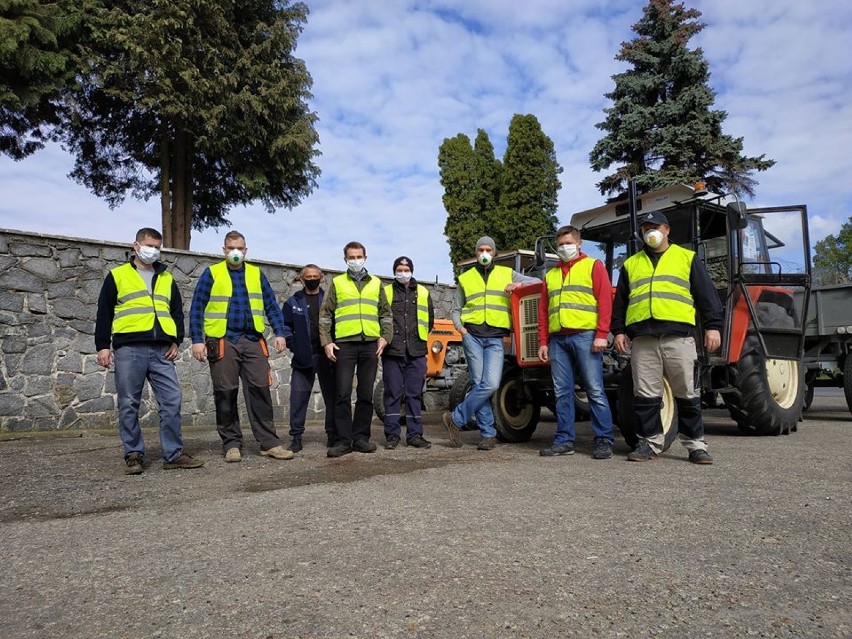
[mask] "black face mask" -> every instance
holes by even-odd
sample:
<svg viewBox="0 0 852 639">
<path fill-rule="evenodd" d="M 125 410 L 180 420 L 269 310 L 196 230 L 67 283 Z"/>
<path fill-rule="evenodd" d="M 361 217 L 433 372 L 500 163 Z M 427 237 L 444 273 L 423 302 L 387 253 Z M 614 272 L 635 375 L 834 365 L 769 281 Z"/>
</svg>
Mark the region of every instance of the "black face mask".
<svg viewBox="0 0 852 639">
<path fill-rule="evenodd" d="M 313 291 L 319 288 L 321 281 L 322 280 L 314 279 L 303 280 L 304 287 L 308 290 Z"/>
</svg>

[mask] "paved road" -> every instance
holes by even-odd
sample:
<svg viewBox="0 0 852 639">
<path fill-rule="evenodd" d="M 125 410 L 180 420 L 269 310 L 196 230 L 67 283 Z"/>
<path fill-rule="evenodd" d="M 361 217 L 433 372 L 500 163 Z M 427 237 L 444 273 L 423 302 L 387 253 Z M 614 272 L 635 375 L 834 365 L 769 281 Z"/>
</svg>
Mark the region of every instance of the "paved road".
<svg viewBox="0 0 852 639">
<path fill-rule="evenodd" d="M 92 434 L 0 440 L 0 636 L 84 638 L 163 637 L 366 637 L 852 637 L 852 506 L 849 499 L 852 420 L 841 395 L 819 393 L 797 433 L 777 438 L 743 438 L 722 411 L 707 411 L 708 436 L 717 464 L 707 467 L 691 466 L 679 444 L 655 463 L 627 464 L 622 443 L 614 460 L 592 461 L 589 425 L 581 424 L 576 456 L 540 459 L 536 449 L 549 443 L 555 424 L 545 421 L 528 444 L 499 447 L 492 452 L 447 449 L 437 414 L 428 417 L 427 434 L 436 444 L 431 451 L 400 449 L 327 460 L 320 424 L 311 424 L 305 451 L 292 461 L 276 462 L 250 454 L 242 464 L 224 465 L 213 429 L 188 431 L 186 443 L 208 463 L 201 471 L 163 471 L 157 460 L 139 477 L 123 477 L 117 436 Z"/>
</svg>

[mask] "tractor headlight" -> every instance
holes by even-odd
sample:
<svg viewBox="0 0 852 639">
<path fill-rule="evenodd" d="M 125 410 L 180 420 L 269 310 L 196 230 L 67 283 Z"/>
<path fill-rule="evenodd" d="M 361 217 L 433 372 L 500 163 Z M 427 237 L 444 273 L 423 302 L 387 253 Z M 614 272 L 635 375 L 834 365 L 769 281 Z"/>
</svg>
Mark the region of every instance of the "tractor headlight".
<svg viewBox="0 0 852 639">
<path fill-rule="evenodd" d="M 435 354 L 439 354 L 444 348 L 444 347 L 443 343 L 438 340 L 436 340 L 432 342 L 431 347 L 431 351 Z"/>
</svg>

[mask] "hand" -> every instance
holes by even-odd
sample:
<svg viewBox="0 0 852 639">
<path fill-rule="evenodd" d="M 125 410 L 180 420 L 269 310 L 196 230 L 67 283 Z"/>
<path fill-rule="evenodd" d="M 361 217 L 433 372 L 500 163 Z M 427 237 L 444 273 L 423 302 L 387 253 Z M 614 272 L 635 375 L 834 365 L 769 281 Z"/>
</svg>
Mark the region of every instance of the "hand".
<svg viewBox="0 0 852 639">
<path fill-rule="evenodd" d="M 712 353 L 719 349 L 721 345 L 721 336 L 719 330 L 711 329 L 705 331 L 705 336 L 704 345 L 705 349 L 708 353 Z"/>
<path fill-rule="evenodd" d="M 330 361 L 335 362 L 337 361 L 335 351 L 340 349 L 335 343 L 331 342 L 324 347 L 325 354 Z"/>
<path fill-rule="evenodd" d="M 102 349 L 97 352 L 97 360 L 98 364 L 105 368 L 109 368 L 109 366 L 113 363 L 114 359 L 111 349 L 107 348 L 108 349 Z"/>
<path fill-rule="evenodd" d="M 547 345 L 539 347 L 538 353 L 538 357 L 540 361 L 545 363 L 549 361 L 549 349 Z"/>
<path fill-rule="evenodd" d="M 201 362 L 207 361 L 207 351 L 206 344 L 202 343 L 193 343 L 191 349 L 193 358 Z"/>
<path fill-rule="evenodd" d="M 519 285 L 518 283 L 513 282 L 508 284 L 507 284 L 504 290 L 508 294 L 509 294 L 516 289 Z"/>
<path fill-rule="evenodd" d="M 177 357 L 179 353 L 179 349 L 176 343 L 172 342 L 167 350 L 164 355 L 165 359 L 170 361 L 174 361 Z"/>
<path fill-rule="evenodd" d="M 607 338 L 595 338 L 592 347 L 591 351 L 594 353 L 598 353 L 602 352 L 606 349 L 607 345 Z"/>
<path fill-rule="evenodd" d="M 377 349 L 376 353 L 377 357 L 381 356 L 383 351 L 389 343 L 382 337 L 379 337 L 377 344 Z"/>
<path fill-rule="evenodd" d="M 469 331 L 465 328 L 464 327 L 459 331 L 462 336 L 463 336 L 467 335 Z"/>
<path fill-rule="evenodd" d="M 630 341 L 626 334 L 619 334 L 614 336 L 614 345 L 617 351 L 622 354 L 626 354 Z"/>
<path fill-rule="evenodd" d="M 282 337 L 275 337 L 273 341 L 273 345 L 277 353 L 283 352 L 286 348 L 286 338 Z"/>
</svg>

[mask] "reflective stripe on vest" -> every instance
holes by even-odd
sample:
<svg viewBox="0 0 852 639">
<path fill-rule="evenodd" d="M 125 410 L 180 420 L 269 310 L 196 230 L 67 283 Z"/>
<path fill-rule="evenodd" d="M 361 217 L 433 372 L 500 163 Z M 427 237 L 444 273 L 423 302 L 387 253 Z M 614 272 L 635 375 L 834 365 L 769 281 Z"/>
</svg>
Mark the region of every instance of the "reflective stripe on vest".
<svg viewBox="0 0 852 639">
<path fill-rule="evenodd" d="M 550 333 L 558 333 L 562 328 L 591 330 L 597 327 L 598 313 L 597 301 L 594 295 L 592 272 L 596 261 L 595 258 L 586 257 L 573 264 L 563 280 L 561 267 L 550 269 L 546 275 L 548 294 L 548 324 Z"/>
<path fill-rule="evenodd" d="M 511 329 L 511 314 L 510 295 L 505 292 L 505 287 L 513 281 L 513 270 L 504 266 L 496 265 L 491 268 L 486 282 L 475 267 L 471 268 L 460 275 L 458 281 L 465 295 L 465 304 L 461 312 L 460 318 L 463 324 L 469 323 L 476 325 L 485 323 L 493 327 Z"/>
<path fill-rule="evenodd" d="M 224 260 L 209 267 L 213 280 L 210 297 L 204 311 L 204 331 L 206 336 L 216 338 L 224 336 L 227 330 L 228 311 L 230 302 L 233 292 L 231 276 L 228 272 L 228 264 Z M 252 264 L 245 263 L 245 281 L 254 328 L 259 334 L 265 331 L 264 308 L 260 269 Z"/>
<path fill-rule="evenodd" d="M 426 341 L 428 336 L 429 328 L 428 297 L 428 290 L 423 286 L 417 283 L 417 313 L 418 335 L 421 340 Z M 386 284 L 385 291 L 389 305 L 392 305 L 393 297 L 393 284 Z"/>
<path fill-rule="evenodd" d="M 355 282 L 345 273 L 334 277 L 333 282 L 336 293 L 337 305 L 335 311 L 335 320 L 334 333 L 335 338 L 349 337 L 362 334 L 367 337 L 378 338 L 381 334 L 378 312 L 381 290 L 381 280 L 377 277 L 371 276 L 360 292 Z"/>
<path fill-rule="evenodd" d="M 176 324 L 171 315 L 170 306 L 173 278 L 167 271 L 157 274 L 153 294 L 148 293 L 146 282 L 129 262 L 111 270 L 117 289 L 117 303 L 112 325 L 112 334 L 150 331 L 154 326 L 155 315 L 164 333 L 172 337 L 177 337 Z"/>
<path fill-rule="evenodd" d="M 673 244 L 663 253 L 655 268 L 644 250 L 630 257 L 624 264 L 628 276 L 629 294 L 626 316 L 626 324 L 631 325 L 651 318 L 661 320 L 678 322 L 696 325 L 694 301 L 690 291 L 690 273 L 694 252 Z"/>
</svg>

